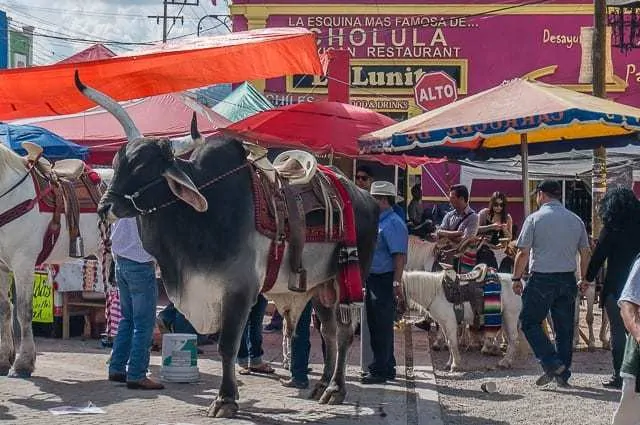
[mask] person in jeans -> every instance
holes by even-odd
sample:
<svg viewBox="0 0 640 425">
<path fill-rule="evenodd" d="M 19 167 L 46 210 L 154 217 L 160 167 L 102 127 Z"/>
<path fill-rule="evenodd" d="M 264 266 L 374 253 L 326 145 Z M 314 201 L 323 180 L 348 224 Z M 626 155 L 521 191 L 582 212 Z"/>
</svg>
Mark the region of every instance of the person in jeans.
<svg viewBox="0 0 640 425">
<path fill-rule="evenodd" d="M 640 203 L 631 189 L 616 188 L 607 192 L 603 198 L 598 212 L 602 218 L 603 226 L 586 273 L 586 281 L 583 290 L 587 290 L 587 285 L 593 285 L 596 275 L 606 260 L 607 261 L 606 274 L 600 299 L 609 319 L 611 340 L 613 367 L 613 374 L 611 378 L 603 382 L 603 387 L 620 389 L 622 385 L 620 373 L 625 347 L 626 337 L 626 331 L 617 303 L 632 265 L 640 250 Z"/>
<path fill-rule="evenodd" d="M 263 319 L 268 302 L 264 295 L 259 294 L 256 302 L 251 310 L 241 339 L 237 358 L 237 362 L 240 368 L 239 374 L 246 375 L 252 372 L 268 374 L 276 372 L 269 364 L 263 361 L 262 356 L 264 353 L 262 347 L 262 325 Z"/>
<path fill-rule="evenodd" d="M 628 333 L 620 374 L 622 381 L 622 393 L 620 402 L 613 418 L 613 425 L 640 425 L 640 420 L 640 256 L 633 265 L 619 300 L 621 315 Z"/>
<path fill-rule="evenodd" d="M 312 304 L 309 300 L 299 319 L 294 332 L 291 337 L 291 365 L 290 363 L 291 378 L 287 379 L 281 379 L 280 382 L 284 387 L 302 389 L 308 388 L 309 384 L 308 375 L 309 371 L 308 367 L 311 347 L 310 340 L 310 329 L 312 313 Z"/>
<path fill-rule="evenodd" d="M 525 219 L 522 230 L 516 244 L 518 251 L 516 255 L 512 279 L 514 292 L 522 297 L 523 306 L 520 316 L 523 331 L 545 373 L 537 379 L 536 385 L 543 386 L 555 380 L 559 386 L 566 387 L 571 374 L 572 351 L 574 328 L 575 302 L 578 289 L 575 276 L 576 266 L 576 254 L 580 254 L 580 277 L 584 279 L 590 255 L 589 242 L 584 224 L 580 218 L 561 204 L 562 190 L 559 181 L 545 180 L 536 187 L 536 199 L 539 209 Z M 555 332 L 555 347 L 543 330 L 542 324 L 550 310 Z M 528 263 L 531 275 L 523 291 L 522 278 Z"/>
<path fill-rule="evenodd" d="M 133 389 L 158 390 L 165 387 L 147 377 L 150 355 L 150 351 L 155 323 L 158 291 L 153 257 L 144 250 L 139 236 L 136 218 L 122 218 L 112 225 L 111 247 L 115 262 L 115 272 L 120 298 L 121 317 L 114 342 L 109 366 L 108 379 L 115 382 L 126 382 L 128 388 Z"/>
<path fill-rule="evenodd" d="M 378 238 L 369 275 L 366 282 L 365 301 L 366 311 L 370 334 L 370 341 L 373 354 L 373 363 L 368 366 L 369 372 L 362 377 L 361 382 L 365 384 L 379 384 L 396 378 L 394 350 L 394 323 L 396 316 L 396 305 L 393 300 L 400 306 L 404 304 L 401 282 L 403 270 L 406 263 L 406 256 L 408 249 L 408 232 L 406 224 L 394 211 L 392 207 L 396 200 L 397 193 L 396 188 L 392 183 L 384 181 L 377 181 L 372 184 L 370 193 L 376 200 L 380 208 Z"/>
</svg>

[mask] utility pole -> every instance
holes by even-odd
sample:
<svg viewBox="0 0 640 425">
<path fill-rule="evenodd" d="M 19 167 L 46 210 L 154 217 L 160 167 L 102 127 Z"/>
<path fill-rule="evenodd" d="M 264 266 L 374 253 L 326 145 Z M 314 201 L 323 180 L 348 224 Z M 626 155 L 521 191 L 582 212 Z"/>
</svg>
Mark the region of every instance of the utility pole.
<svg viewBox="0 0 640 425">
<path fill-rule="evenodd" d="M 167 33 L 167 24 L 168 20 L 172 20 L 173 25 L 179 19 L 182 25 L 184 22 L 183 16 L 168 16 L 168 5 L 181 6 L 199 6 L 199 0 L 163 0 L 163 15 L 149 15 L 148 18 L 157 20 L 156 21 L 158 25 L 162 19 L 163 31 L 163 43 L 166 43 L 168 34 Z"/>
<path fill-rule="evenodd" d="M 594 0 L 594 26 L 592 56 L 593 70 L 593 77 L 592 81 L 593 87 L 593 95 L 602 98 L 606 98 L 606 54 L 607 50 L 606 41 L 607 39 L 606 34 L 607 12 L 606 0 Z M 597 238 L 602 227 L 602 223 L 597 210 L 601 200 L 606 192 L 607 186 L 607 175 L 606 150 L 604 146 L 600 146 L 593 150 L 592 189 L 592 235 L 595 240 Z"/>
</svg>

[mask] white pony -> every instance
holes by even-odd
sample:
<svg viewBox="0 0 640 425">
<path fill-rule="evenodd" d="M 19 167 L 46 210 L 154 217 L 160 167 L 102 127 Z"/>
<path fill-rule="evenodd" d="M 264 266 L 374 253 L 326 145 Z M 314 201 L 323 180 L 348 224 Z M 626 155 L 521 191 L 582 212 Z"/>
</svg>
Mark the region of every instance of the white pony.
<svg viewBox="0 0 640 425">
<path fill-rule="evenodd" d="M 456 279 L 454 270 L 447 270 L 439 272 L 408 271 L 403 274 L 403 287 L 409 308 L 417 308 L 427 310 L 433 319 L 439 323 L 449 346 L 450 356 L 447 366 L 451 371 L 460 370 L 460 357 L 458 345 L 457 322 L 453 304 L 446 299 L 442 285 L 446 273 L 449 279 Z M 513 292 L 509 274 L 499 274 L 502 289 L 501 296 L 502 323 L 507 339 L 508 346 L 504 358 L 499 361 L 498 367 L 511 368 L 517 352 L 519 331 L 518 320 L 522 305 L 521 298 Z M 469 303 L 464 303 L 464 322 L 473 323 L 473 315 Z M 489 347 L 496 343 L 493 339 L 485 338 L 483 352 L 493 351 Z"/>
<path fill-rule="evenodd" d="M 32 331 L 32 303 L 34 270 L 37 258 L 43 247 L 43 239 L 53 213 L 40 213 L 37 204 L 32 210 L 0 227 L 0 375 L 8 375 L 19 377 L 29 377 L 35 369 L 36 354 Z M 21 203 L 37 197 L 35 186 L 23 159 L 0 143 L 0 215 Z M 98 219 L 97 214 L 82 214 L 79 223 L 86 255 L 97 252 L 99 237 L 97 225 Z M 66 220 L 63 216 L 60 220 L 61 228 L 59 238 L 45 262 L 51 264 L 62 263 L 68 259 L 69 249 L 69 235 L 66 224 Z M 15 312 L 20 328 L 20 344 L 16 352 L 14 345 L 13 330 L 13 308 L 8 297 L 11 271 L 13 272 L 15 284 Z"/>
</svg>

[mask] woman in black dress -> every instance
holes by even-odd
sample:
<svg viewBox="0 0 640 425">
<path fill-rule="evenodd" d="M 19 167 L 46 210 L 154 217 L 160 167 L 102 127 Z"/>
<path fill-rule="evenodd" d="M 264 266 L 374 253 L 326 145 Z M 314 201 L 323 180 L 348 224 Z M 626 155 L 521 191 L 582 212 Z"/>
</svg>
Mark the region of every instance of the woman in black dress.
<svg viewBox="0 0 640 425">
<path fill-rule="evenodd" d="M 606 193 L 602 200 L 598 212 L 602 219 L 603 227 L 599 235 L 597 243 L 589 264 L 586 276 L 587 283 L 593 283 L 602 265 L 607 261 L 606 273 L 600 300 L 601 307 L 605 307 L 610 323 L 611 340 L 614 374 L 608 381 L 603 382 L 603 386 L 610 388 L 621 388 L 622 381 L 619 375 L 625 348 L 626 338 L 626 332 L 617 303 L 623 289 L 631 267 L 640 250 L 640 202 L 631 190 L 624 188 L 615 188 Z"/>
</svg>

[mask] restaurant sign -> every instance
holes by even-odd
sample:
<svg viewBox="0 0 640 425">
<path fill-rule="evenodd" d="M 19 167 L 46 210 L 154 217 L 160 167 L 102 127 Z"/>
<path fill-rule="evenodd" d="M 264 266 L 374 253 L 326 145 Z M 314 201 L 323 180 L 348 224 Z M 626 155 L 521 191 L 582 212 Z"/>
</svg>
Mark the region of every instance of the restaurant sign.
<svg viewBox="0 0 640 425">
<path fill-rule="evenodd" d="M 463 94 L 467 93 L 467 60 L 463 59 L 435 60 L 404 60 L 384 61 L 352 60 L 350 76 L 351 92 L 358 94 L 401 94 L 406 95 L 411 92 L 419 79 L 425 74 L 436 72 L 444 72 L 455 80 L 458 93 Z M 326 93 L 328 81 L 326 77 L 306 75 L 296 75 L 287 77 L 287 92 L 294 93 L 306 93 L 312 91 L 316 93 Z"/>
</svg>

